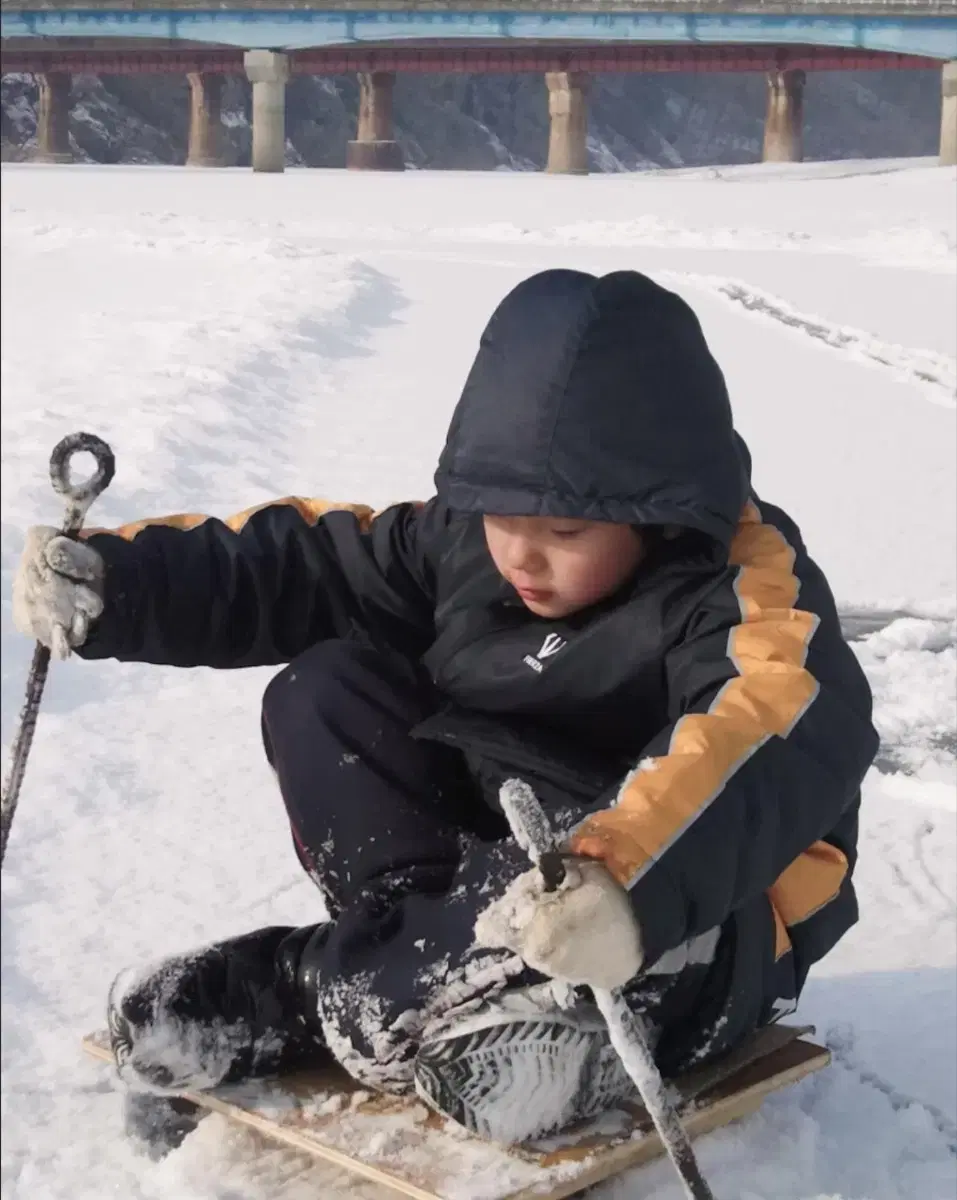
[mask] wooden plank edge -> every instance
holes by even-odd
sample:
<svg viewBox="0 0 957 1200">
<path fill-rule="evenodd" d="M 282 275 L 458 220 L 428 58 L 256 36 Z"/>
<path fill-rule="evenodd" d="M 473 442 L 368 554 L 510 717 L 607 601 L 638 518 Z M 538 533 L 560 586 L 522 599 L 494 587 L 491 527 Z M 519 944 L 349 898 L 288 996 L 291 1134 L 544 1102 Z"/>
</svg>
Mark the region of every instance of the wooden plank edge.
<svg viewBox="0 0 957 1200">
<path fill-rule="evenodd" d="M 255 1113 L 219 1099 L 213 1093 L 176 1092 L 178 1097 L 192 1102 L 209 1111 L 219 1113 L 231 1121 L 244 1125 L 271 1140 L 277 1141 L 330 1163 L 355 1176 L 359 1176 L 412 1200 L 443 1200 L 435 1192 L 424 1190 L 415 1184 L 374 1165 L 318 1141 L 291 1128 L 280 1125 Z M 93 1037 L 85 1037 L 82 1043 L 84 1050 L 101 1061 L 113 1062 L 111 1051 L 96 1042 Z"/>
<path fill-rule="evenodd" d="M 85 1052 L 95 1058 L 108 1063 L 113 1063 L 114 1059 L 111 1051 L 108 1046 L 101 1045 L 97 1040 L 95 1034 L 85 1036 L 82 1040 L 82 1047 Z"/>
<path fill-rule="evenodd" d="M 757 1112 L 767 1097 L 826 1067 L 832 1058 L 829 1051 L 813 1043 L 799 1042 L 809 1051 L 801 1061 L 779 1071 L 765 1079 L 756 1081 L 742 1091 L 730 1094 L 685 1115 L 682 1123 L 692 1139 L 714 1132 Z M 594 1164 L 563 1180 L 549 1191 L 535 1186 L 502 1196 L 499 1200 L 564 1200 L 626 1170 L 646 1164 L 664 1153 L 664 1148 L 656 1132 L 652 1130 L 643 1137 L 631 1139 L 596 1153 Z"/>
</svg>

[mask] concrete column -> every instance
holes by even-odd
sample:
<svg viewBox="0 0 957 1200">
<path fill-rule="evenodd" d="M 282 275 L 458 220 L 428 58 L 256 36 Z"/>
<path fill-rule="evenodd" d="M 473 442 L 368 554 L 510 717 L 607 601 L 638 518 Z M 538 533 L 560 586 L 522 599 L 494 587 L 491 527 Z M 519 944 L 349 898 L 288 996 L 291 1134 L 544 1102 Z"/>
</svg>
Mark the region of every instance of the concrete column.
<svg viewBox="0 0 957 1200">
<path fill-rule="evenodd" d="M 36 136 L 37 146 L 33 157 L 35 161 L 51 163 L 73 162 L 73 155 L 70 147 L 69 130 L 70 97 L 72 78 L 70 73 L 58 71 L 35 75 L 39 89 L 39 99 Z"/>
<path fill-rule="evenodd" d="M 943 64 L 942 71 L 942 101 L 940 143 L 940 165 L 945 166 L 957 165 L 957 59 Z"/>
<path fill-rule="evenodd" d="M 393 92 L 395 76 L 392 72 L 358 72 L 360 95 L 357 138 L 347 144 L 346 164 L 348 169 L 371 170 L 404 170 L 404 165 L 401 150 L 394 138 L 393 111 Z"/>
<path fill-rule="evenodd" d="M 247 76 L 253 87 L 252 168 L 254 172 L 282 172 L 284 168 L 285 146 L 285 86 L 289 76 L 289 57 L 285 54 L 268 50 L 257 49 L 245 51 L 244 64 Z"/>
<path fill-rule="evenodd" d="M 221 110 L 224 76 L 220 74 L 194 72 L 187 75 L 191 93 L 187 165 L 201 167 L 224 167 Z"/>
<path fill-rule="evenodd" d="M 803 162 L 803 98 L 806 76 L 804 70 L 782 70 L 768 73 L 768 99 L 763 148 L 763 162 Z"/>
<path fill-rule="evenodd" d="M 590 79 L 585 72 L 547 72 L 545 76 L 549 94 L 550 132 L 546 171 L 551 173 L 588 174 L 587 137 L 588 116 L 587 111 L 587 95 Z"/>
</svg>

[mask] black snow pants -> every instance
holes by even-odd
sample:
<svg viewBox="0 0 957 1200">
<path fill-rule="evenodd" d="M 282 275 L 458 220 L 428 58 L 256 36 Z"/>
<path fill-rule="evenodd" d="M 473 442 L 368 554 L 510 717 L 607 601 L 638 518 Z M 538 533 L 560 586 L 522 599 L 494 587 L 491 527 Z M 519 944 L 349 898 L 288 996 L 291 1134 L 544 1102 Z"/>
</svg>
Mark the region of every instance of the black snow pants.
<svg viewBox="0 0 957 1200">
<path fill-rule="evenodd" d="M 262 726 L 267 755 L 277 776 L 300 860 L 320 889 L 334 924 L 327 938 L 316 940 L 319 1016 L 329 1048 L 354 1077 L 371 1086 L 402 1092 L 411 1086 L 413 1058 L 431 1022 L 470 1009 L 507 989 L 540 987 L 545 981 L 510 952 L 473 945 L 474 919 L 530 863 L 509 835 L 504 817 L 487 802 L 462 751 L 411 736 L 411 730 L 434 713 L 441 700 L 418 666 L 360 642 L 326 641 L 316 645 L 277 674 L 264 693 Z M 764 898 L 723 926 L 666 955 L 627 988 L 628 999 L 656 1030 L 658 1064 L 668 1074 L 731 1049 L 770 1015 L 768 981 L 773 964 L 773 920 Z M 540 791 L 556 830 L 568 831 L 587 814 L 588 806 L 552 798 Z"/>
</svg>

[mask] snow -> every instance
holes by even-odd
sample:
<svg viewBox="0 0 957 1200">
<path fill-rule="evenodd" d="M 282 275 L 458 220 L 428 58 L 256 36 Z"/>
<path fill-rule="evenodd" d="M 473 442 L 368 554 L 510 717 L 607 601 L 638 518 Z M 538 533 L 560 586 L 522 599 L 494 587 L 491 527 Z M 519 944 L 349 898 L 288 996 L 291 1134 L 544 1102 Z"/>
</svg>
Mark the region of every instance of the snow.
<svg viewBox="0 0 957 1200">
<path fill-rule="evenodd" d="M 957 720 L 957 487 L 954 386 L 957 331 L 957 174 L 920 161 L 692 170 L 565 179 L 510 172 L 384 176 L 303 170 L 276 177 L 181 168 L 2 167 L 2 735 L 9 746 L 32 647 L 10 627 L 10 581 L 27 525 L 59 518 L 45 469 L 54 442 L 79 427 L 106 437 L 117 453 L 117 478 L 90 514 L 100 524 L 174 511 L 232 512 L 281 494 L 319 495 L 374 504 L 428 495 L 432 468 L 483 323 L 506 289 L 534 270 L 559 264 L 601 271 L 631 266 L 651 272 L 694 304 L 729 381 L 738 423 L 754 454 L 758 492 L 791 511 L 828 576 L 873 687 L 884 748 L 866 782 L 859 871 L 862 921 L 813 975 L 799 1012 L 832 1046 L 835 1066 L 768 1102 L 754 1118 L 699 1143 L 700 1161 L 718 1197 L 748 1200 L 950 1200 L 957 1188 Z M 3 1200 L 287 1200 L 377 1193 L 211 1117 L 164 1163 L 139 1159 L 121 1136 L 118 1084 L 78 1051 L 80 1035 L 103 1023 L 104 992 L 117 970 L 259 925 L 318 920 L 317 892 L 299 869 L 257 733 L 259 697 L 271 672 L 215 673 L 69 661 L 53 667 L 2 879 Z M 603 1187 L 600 1200 L 682 1195 L 664 1161 Z"/>
</svg>

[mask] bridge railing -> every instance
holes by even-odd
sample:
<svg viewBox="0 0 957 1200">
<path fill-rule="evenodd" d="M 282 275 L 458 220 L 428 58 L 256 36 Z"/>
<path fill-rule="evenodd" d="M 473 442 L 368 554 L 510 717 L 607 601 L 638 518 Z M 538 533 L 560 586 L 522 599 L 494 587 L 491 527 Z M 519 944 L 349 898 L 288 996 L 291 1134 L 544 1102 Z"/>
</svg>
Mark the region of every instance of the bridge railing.
<svg viewBox="0 0 957 1200">
<path fill-rule="evenodd" d="M 561 15 L 671 12 L 722 13 L 801 16 L 811 13 L 850 14 L 863 12 L 891 14 L 936 15 L 957 15 L 957 0 L 0 0 L 0 9 L 11 11 L 176 11 L 309 10 L 318 12 L 445 13 L 492 13 L 506 17 L 532 13 Z"/>
</svg>

